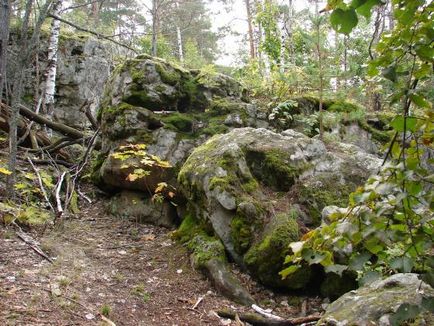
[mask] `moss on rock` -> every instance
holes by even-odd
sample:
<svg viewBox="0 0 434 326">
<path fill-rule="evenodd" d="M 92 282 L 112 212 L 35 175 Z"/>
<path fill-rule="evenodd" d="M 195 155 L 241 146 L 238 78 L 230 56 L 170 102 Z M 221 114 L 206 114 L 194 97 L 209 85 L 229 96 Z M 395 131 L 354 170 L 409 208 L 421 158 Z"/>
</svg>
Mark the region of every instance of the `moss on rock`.
<svg viewBox="0 0 434 326">
<path fill-rule="evenodd" d="M 268 226 L 260 240 L 249 249 L 244 257 L 244 261 L 246 265 L 261 282 L 273 287 L 283 287 L 289 289 L 298 289 L 306 285 L 310 278 L 310 270 L 301 269 L 300 271 L 295 273 L 284 280 L 280 279 L 278 274 L 283 268 L 284 259 L 287 253 L 289 243 L 299 240 L 299 234 L 298 225 L 296 220 L 297 216 L 297 212 L 292 209 L 287 213 L 281 213 L 275 216 Z"/>
<path fill-rule="evenodd" d="M 182 243 L 186 244 L 187 248 L 191 251 L 193 264 L 196 268 L 203 269 L 208 261 L 212 259 L 216 259 L 225 262 L 226 258 L 224 247 L 221 241 L 214 236 L 209 235 L 206 231 L 206 226 L 201 222 L 192 214 L 188 213 L 185 217 L 180 226 L 173 234 L 173 237 Z"/>
<path fill-rule="evenodd" d="M 250 169 L 255 178 L 256 178 L 265 185 L 279 191 L 288 191 L 294 183 L 296 178 L 300 173 L 301 169 L 293 166 L 285 159 L 288 155 L 277 149 L 261 152 L 247 151 L 246 155 L 246 159 Z"/>
<path fill-rule="evenodd" d="M 315 182 L 311 182 L 306 184 L 297 184 L 298 202 L 308 209 L 308 213 L 314 225 L 319 225 L 321 221 L 321 215 L 322 209 L 326 206 L 334 205 L 340 207 L 348 207 L 348 197 L 351 192 L 355 190 L 357 181 L 342 184 L 340 177 L 337 175 L 324 175 L 315 177 Z"/>
</svg>

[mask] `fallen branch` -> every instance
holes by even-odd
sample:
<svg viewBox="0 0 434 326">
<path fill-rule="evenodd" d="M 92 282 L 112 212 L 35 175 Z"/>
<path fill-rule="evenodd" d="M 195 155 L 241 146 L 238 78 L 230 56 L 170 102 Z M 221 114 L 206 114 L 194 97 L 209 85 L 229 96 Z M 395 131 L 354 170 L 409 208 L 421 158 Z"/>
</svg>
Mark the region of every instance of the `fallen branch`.
<svg viewBox="0 0 434 326">
<path fill-rule="evenodd" d="M 275 315 L 272 314 L 263 309 L 255 304 L 252 304 L 252 309 L 256 311 L 258 313 L 266 317 L 267 318 L 275 320 L 283 320 L 283 318 L 279 316 Z"/>
<path fill-rule="evenodd" d="M 202 301 L 204 300 L 205 296 L 205 295 L 201 296 L 200 296 L 196 302 L 192 307 L 193 310 L 197 308 Z"/>
<path fill-rule="evenodd" d="M 132 48 L 125 44 L 119 42 L 109 37 L 94 31 L 86 29 L 75 24 L 71 22 L 61 18 L 55 15 L 49 14 L 48 16 L 66 24 L 80 31 L 82 31 L 96 36 L 99 38 L 104 39 L 126 48 L 130 50 L 136 54 L 139 53 L 133 48 Z"/>
<path fill-rule="evenodd" d="M 97 130 L 99 128 L 99 124 L 98 122 L 93 115 L 91 111 L 90 107 L 93 102 L 91 100 L 90 102 L 86 100 L 85 102 L 80 109 L 80 112 L 84 112 L 91 125 L 93 130 Z"/>
<path fill-rule="evenodd" d="M 71 145 L 78 143 L 82 141 L 81 139 L 70 140 L 69 138 L 65 137 L 62 138 L 49 145 L 35 149 L 30 149 L 29 152 L 34 153 L 36 153 L 42 151 L 46 151 L 53 152 L 65 147 Z"/>
<path fill-rule="evenodd" d="M 43 125 L 45 125 L 50 128 L 61 133 L 66 135 L 74 139 L 78 139 L 86 137 L 84 133 L 76 129 L 63 124 L 51 121 L 48 119 L 37 114 L 23 105 L 18 106 L 20 110 L 20 114 L 26 117 L 31 120 Z"/>
<path fill-rule="evenodd" d="M 30 158 L 28 157 L 27 159 L 34 171 L 37 176 L 38 182 L 44 197 L 44 198 L 50 207 L 53 212 L 55 212 L 55 210 L 51 203 L 47 194 L 44 187 L 41 176 L 40 176 L 39 172 L 35 166 Z"/>
<path fill-rule="evenodd" d="M 40 249 L 35 240 L 33 240 L 30 236 L 23 232 L 21 228 L 14 222 L 13 224 L 19 229 L 16 233 L 19 239 L 20 239 L 28 245 L 29 245 L 31 249 L 37 253 L 39 255 L 51 263 L 53 263 L 53 260 L 46 254 Z"/>
<path fill-rule="evenodd" d="M 318 321 L 322 316 L 315 315 L 304 317 L 285 319 L 278 320 L 265 317 L 260 314 L 256 313 L 237 313 L 233 311 L 226 310 L 217 311 L 218 316 L 225 318 L 229 318 L 235 321 L 237 314 L 241 321 L 246 322 L 254 326 L 293 326 Z"/>
<path fill-rule="evenodd" d="M 68 168 L 70 168 L 74 166 L 74 164 L 63 160 L 55 159 L 45 160 L 47 159 L 34 159 L 33 162 L 35 164 L 47 165 L 55 163 L 56 164 L 64 166 Z"/>
<path fill-rule="evenodd" d="M 55 195 L 57 207 L 56 218 L 60 218 L 62 216 L 63 212 L 63 210 L 60 195 L 61 186 L 62 186 L 64 178 L 65 178 L 66 172 L 63 172 L 61 176 L 59 181 L 56 186 Z"/>
</svg>

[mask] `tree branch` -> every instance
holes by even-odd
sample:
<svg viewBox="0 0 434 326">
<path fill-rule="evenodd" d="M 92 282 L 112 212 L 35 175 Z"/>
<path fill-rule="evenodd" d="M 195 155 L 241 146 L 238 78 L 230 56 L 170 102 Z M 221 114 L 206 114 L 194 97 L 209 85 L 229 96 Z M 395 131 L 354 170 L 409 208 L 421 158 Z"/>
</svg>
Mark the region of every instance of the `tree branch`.
<svg viewBox="0 0 434 326">
<path fill-rule="evenodd" d="M 136 54 L 138 53 L 135 49 L 127 45 L 112 39 L 109 37 L 94 31 L 86 29 L 66 20 L 57 16 L 50 14 L 48 16 L 59 21 L 64 23 L 78 30 L 97 36 L 98 38 L 107 40 L 132 51 Z"/>
</svg>

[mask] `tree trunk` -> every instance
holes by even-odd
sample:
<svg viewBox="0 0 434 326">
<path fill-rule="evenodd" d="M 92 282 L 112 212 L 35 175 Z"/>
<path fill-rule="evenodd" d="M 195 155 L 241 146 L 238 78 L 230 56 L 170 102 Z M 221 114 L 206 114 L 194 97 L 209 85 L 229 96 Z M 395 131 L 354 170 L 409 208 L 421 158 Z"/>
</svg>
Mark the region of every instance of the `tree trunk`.
<svg viewBox="0 0 434 326">
<path fill-rule="evenodd" d="M 152 39 L 151 52 L 152 56 L 157 56 L 158 53 L 157 48 L 158 39 L 159 25 L 159 15 L 158 0 L 152 0 Z"/>
<path fill-rule="evenodd" d="M 256 53 L 255 49 L 254 38 L 253 28 L 252 17 L 251 7 L 250 0 L 245 0 L 247 14 L 248 30 L 249 41 L 250 49 L 250 58 L 253 59 L 256 57 Z"/>
<path fill-rule="evenodd" d="M 31 38 L 28 40 L 29 25 L 33 4 L 33 0 L 27 0 L 21 33 L 21 37 L 18 42 L 18 51 L 19 55 L 16 59 L 17 64 L 16 64 L 13 81 L 13 89 L 11 97 L 11 109 L 9 123 L 9 149 L 10 153 L 9 158 L 8 167 L 12 174 L 8 176 L 7 192 L 10 197 L 14 197 L 15 193 L 14 188 L 16 177 L 17 145 L 17 129 L 21 99 L 23 91 L 23 83 L 25 76 L 25 74 L 31 62 L 32 56 L 39 41 L 39 35 L 41 27 L 51 7 L 52 2 L 50 0 L 46 1 L 39 11 L 39 15 L 36 21 Z"/>
<path fill-rule="evenodd" d="M 176 26 L 177 38 L 177 42 L 179 57 L 180 62 L 182 63 L 184 62 L 183 47 L 181 30 L 179 26 L 179 22 L 178 20 Z M 179 4 L 177 1 L 175 4 L 177 9 L 179 9 Z"/>
<path fill-rule="evenodd" d="M 60 30 L 60 21 L 54 18 L 51 25 L 51 32 L 49 40 L 48 49 L 48 63 L 46 73 L 46 80 L 43 95 L 43 112 L 52 118 L 54 110 L 54 100 L 55 92 L 56 78 L 58 55 L 58 45 Z M 53 5 L 52 11 L 52 15 L 59 16 L 61 10 L 62 4 L 62 0 L 57 0 Z"/>
<path fill-rule="evenodd" d="M 0 103 L 3 99 L 3 93 L 4 85 L 6 80 L 7 58 L 7 50 L 9 35 L 10 8 L 10 0 L 1 0 L 0 13 Z"/>
</svg>

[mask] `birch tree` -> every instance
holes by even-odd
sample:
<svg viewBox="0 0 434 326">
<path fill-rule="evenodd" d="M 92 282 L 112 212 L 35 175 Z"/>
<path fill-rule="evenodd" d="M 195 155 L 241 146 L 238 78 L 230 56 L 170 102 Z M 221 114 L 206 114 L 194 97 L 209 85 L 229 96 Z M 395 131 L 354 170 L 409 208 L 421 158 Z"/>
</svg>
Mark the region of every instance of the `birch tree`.
<svg viewBox="0 0 434 326">
<path fill-rule="evenodd" d="M 58 55 L 58 46 L 60 30 L 60 21 L 56 19 L 53 19 L 51 25 L 51 31 L 49 39 L 48 50 L 48 63 L 46 73 L 46 80 L 44 90 L 42 94 L 43 98 L 43 112 L 52 118 L 54 110 L 56 78 Z M 62 0 L 57 0 L 53 3 L 52 14 L 54 16 L 59 17 L 61 12 L 62 4 Z"/>
</svg>

